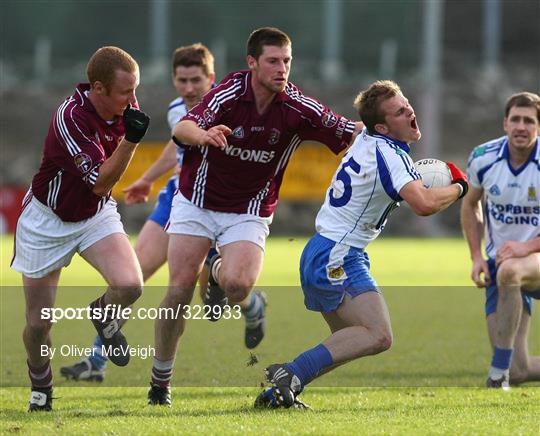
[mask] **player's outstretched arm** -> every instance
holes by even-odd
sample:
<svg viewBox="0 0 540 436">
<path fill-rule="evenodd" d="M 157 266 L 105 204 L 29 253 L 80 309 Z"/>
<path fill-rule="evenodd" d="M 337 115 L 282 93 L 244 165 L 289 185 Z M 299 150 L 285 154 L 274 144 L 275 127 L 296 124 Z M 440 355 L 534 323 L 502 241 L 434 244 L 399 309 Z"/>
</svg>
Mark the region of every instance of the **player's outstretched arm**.
<svg viewBox="0 0 540 436">
<path fill-rule="evenodd" d="M 176 166 L 177 162 L 176 157 L 176 146 L 172 140 L 170 140 L 165 147 L 159 157 L 145 172 L 142 176 L 129 186 L 122 191 L 125 195 L 125 203 L 129 205 L 147 202 L 153 183 L 161 176 L 169 171 Z"/>
<path fill-rule="evenodd" d="M 206 130 L 199 128 L 195 122 L 190 120 L 183 120 L 175 126 L 173 134 L 177 141 L 184 144 L 210 146 L 217 147 L 222 149 L 226 147 L 227 143 L 226 137 L 231 134 L 231 129 L 226 126 L 221 124 L 210 128 Z"/>
<path fill-rule="evenodd" d="M 438 188 L 432 188 L 428 189 L 423 186 L 421 180 L 416 180 L 408 183 L 400 190 L 399 194 L 411 207 L 416 214 L 422 216 L 428 216 L 436 213 L 446 208 L 456 201 L 461 196 L 462 188 L 456 184 L 452 184 L 446 187 Z"/>
<path fill-rule="evenodd" d="M 137 109 L 128 106 L 124 112 L 123 117 L 125 129 L 125 136 L 110 157 L 104 161 L 100 167 L 97 179 L 93 189 L 93 193 L 99 196 L 106 196 L 125 171 L 138 145 L 146 133 L 150 120 L 149 116 Z"/>
<path fill-rule="evenodd" d="M 462 229 L 469 247 L 472 263 L 471 278 L 478 288 L 485 287 L 491 283 L 491 279 L 487 263 L 482 254 L 482 250 L 481 246 L 484 224 L 482 207 L 481 206 L 481 200 L 483 196 L 483 189 L 470 186 L 467 194 L 463 199 L 460 212 Z"/>
</svg>

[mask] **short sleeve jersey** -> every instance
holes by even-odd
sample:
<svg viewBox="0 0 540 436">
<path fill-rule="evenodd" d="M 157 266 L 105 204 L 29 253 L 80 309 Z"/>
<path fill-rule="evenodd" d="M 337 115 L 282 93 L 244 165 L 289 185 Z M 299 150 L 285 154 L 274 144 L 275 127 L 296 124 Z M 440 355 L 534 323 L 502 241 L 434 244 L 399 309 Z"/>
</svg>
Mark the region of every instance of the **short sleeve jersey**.
<svg viewBox="0 0 540 436">
<path fill-rule="evenodd" d="M 347 147 L 355 127 L 353 122 L 335 113 L 316 100 L 306 96 L 290 81 L 283 92 L 277 94 L 267 110 L 262 114 L 257 113 L 251 82 L 251 74 L 248 70 L 229 74 L 219 85 L 208 92 L 199 103 L 183 119 L 194 121 L 201 128 L 206 130 L 218 124 L 227 125 L 233 132 L 227 138 L 227 147 L 223 150 L 213 147 L 186 147 L 181 174 L 180 190 L 184 196 L 197 206 L 215 211 L 250 214 L 265 217 L 270 216 L 275 209 L 284 172 L 291 156 L 302 141 L 308 139 L 323 143 L 336 154 Z"/>
<path fill-rule="evenodd" d="M 31 187 L 32 195 L 42 203 L 50 207 L 59 218 L 67 222 L 78 222 L 94 216 L 110 198 L 110 192 L 105 198 L 92 193 L 100 167 L 106 159 L 110 157 L 124 136 L 124 125 L 121 117 L 110 123 L 101 118 L 88 98 L 89 84 L 78 84 L 74 94 L 61 104 L 53 116 L 45 142 L 41 164 L 38 172 L 33 178 Z"/>
<path fill-rule="evenodd" d="M 186 115 L 187 111 L 187 107 L 184 101 L 181 97 L 178 97 L 169 104 L 167 115 L 167 120 L 172 133 L 173 130 L 177 123 Z M 183 161 L 184 149 L 183 147 L 177 146 L 176 151 L 177 162 L 180 167 Z"/>
<path fill-rule="evenodd" d="M 520 168 L 513 168 L 509 161 L 508 138 L 505 136 L 478 146 L 471 152 L 468 162 L 468 175 L 470 183 L 476 188 L 483 189 L 484 193 L 485 231 L 486 255 L 490 258 L 495 258 L 497 250 L 506 241 L 515 241 L 524 242 L 540 236 L 540 147 L 538 138 L 529 158 Z"/>
<path fill-rule="evenodd" d="M 353 144 L 343 158 L 326 193 L 326 198 L 316 218 L 316 229 L 319 234 L 333 241 L 358 248 L 364 248 L 380 234 L 384 227 L 390 213 L 397 207 L 402 199 L 398 193 L 408 183 L 421 178 L 408 154 L 410 149 L 407 144 L 383 135 L 369 133 L 365 128 L 358 136 Z"/>
</svg>

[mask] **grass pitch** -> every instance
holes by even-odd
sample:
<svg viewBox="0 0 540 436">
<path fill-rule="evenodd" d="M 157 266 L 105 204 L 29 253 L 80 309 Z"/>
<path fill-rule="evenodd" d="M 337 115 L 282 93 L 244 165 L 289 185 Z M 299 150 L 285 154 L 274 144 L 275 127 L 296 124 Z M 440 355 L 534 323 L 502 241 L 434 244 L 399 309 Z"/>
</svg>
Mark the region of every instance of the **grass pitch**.
<svg viewBox="0 0 540 436">
<path fill-rule="evenodd" d="M 2 238 L 0 347 L 0 376 L 1 432 L 44 432 L 82 433 L 95 432 L 115 434 L 134 433 L 324 433 L 458 433 L 537 434 L 540 393 L 537 384 L 530 384 L 507 393 L 482 389 L 490 355 L 483 313 L 483 292 L 470 286 L 468 249 L 462 240 L 381 239 L 369 247 L 373 275 L 383 289 L 391 314 L 395 340 L 393 348 L 385 353 L 353 362 L 317 380 L 301 397 L 315 410 L 306 412 L 288 410 L 256 411 L 251 406 L 263 379 L 262 370 L 267 364 L 291 359 L 301 351 L 316 344 L 329 334 L 320 315 L 305 310 L 301 291 L 298 286 L 298 259 L 305 243 L 304 239 L 271 238 L 268 244 L 264 270 L 257 287 L 269 295 L 268 335 L 254 353 L 259 363 L 249 367 L 250 353 L 243 346 L 243 321 L 219 321 L 190 320 L 181 343 L 175 367 L 172 409 L 146 407 L 146 395 L 152 359 L 133 358 L 127 368 L 108 367 L 106 380 L 101 386 L 63 381 L 58 374 L 59 366 L 79 360 L 69 356 L 53 358 L 57 399 L 52 414 L 26 414 L 28 392 L 24 350 L 20 336 L 24 322 L 24 300 L 18 275 L 8 268 L 11 249 L 11 238 Z M 83 307 L 103 290 L 103 279 L 79 258 L 75 258 L 71 266 L 63 272 L 57 302 L 60 307 Z M 53 328 L 53 344 L 90 345 L 94 334 L 89 320 L 63 320 Z M 150 280 L 138 307 L 156 307 L 164 294 L 168 273 L 164 268 Z M 126 325 L 126 333 L 131 344 L 153 345 L 153 321 L 133 320 Z M 540 354 L 540 324 L 534 315 L 530 340 L 531 353 Z"/>
</svg>

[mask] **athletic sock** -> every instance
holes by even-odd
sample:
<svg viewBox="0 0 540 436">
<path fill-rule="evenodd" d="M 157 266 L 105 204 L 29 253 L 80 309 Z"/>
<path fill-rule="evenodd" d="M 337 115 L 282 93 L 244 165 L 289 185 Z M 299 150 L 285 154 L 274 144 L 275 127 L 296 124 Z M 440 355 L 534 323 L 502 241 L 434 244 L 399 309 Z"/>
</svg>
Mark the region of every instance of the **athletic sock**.
<svg viewBox="0 0 540 436">
<path fill-rule="evenodd" d="M 163 387 L 169 387 L 172 376 L 174 360 L 165 361 L 161 361 L 156 358 L 154 358 L 151 377 L 151 381 L 153 385 L 157 385 Z"/>
<path fill-rule="evenodd" d="M 320 344 L 315 347 L 301 354 L 291 362 L 286 364 L 285 367 L 293 372 L 300 380 L 303 386 L 307 384 L 317 377 L 320 372 L 333 364 L 333 359 L 331 354 L 324 344 Z"/>
<path fill-rule="evenodd" d="M 246 309 L 242 309 L 242 313 L 244 314 L 246 321 L 246 326 L 252 328 L 257 326 L 258 322 L 262 316 L 264 311 L 264 305 L 261 297 L 256 293 L 252 291 L 249 305 Z"/>
<path fill-rule="evenodd" d="M 222 259 L 220 258 L 219 258 L 215 260 L 209 273 L 214 281 L 218 284 L 219 284 L 218 277 L 221 266 Z"/>
<path fill-rule="evenodd" d="M 513 349 L 504 349 L 495 347 L 490 369 L 489 374 L 490 377 L 495 380 L 500 378 L 504 375 L 509 373 L 513 351 Z"/>
<path fill-rule="evenodd" d="M 89 360 L 95 369 L 101 371 L 105 369 L 106 363 L 108 359 L 106 355 L 103 355 L 102 351 L 103 351 L 102 347 L 103 343 L 99 335 L 95 339 L 92 349 L 92 354 L 89 358 Z"/>
<path fill-rule="evenodd" d="M 211 261 L 214 256 L 218 254 L 218 250 L 217 252 L 216 248 L 212 247 L 209 251 L 205 261 L 205 265 L 208 266 L 209 266 Z"/>
<path fill-rule="evenodd" d="M 50 358 L 43 366 L 37 367 L 33 366 L 27 361 L 28 370 L 28 374 L 32 385 L 32 390 L 41 390 L 48 389 L 52 388 L 52 372 L 50 362 Z"/>
<path fill-rule="evenodd" d="M 89 304 L 92 311 L 92 317 L 95 318 L 98 314 L 98 308 L 99 310 L 99 321 L 102 325 L 108 323 L 114 319 L 113 313 L 118 311 L 117 307 L 113 307 L 117 305 L 108 305 L 110 306 L 106 313 L 106 317 L 107 318 L 103 319 L 107 305 L 105 302 L 105 294 L 104 294 Z M 113 311 L 113 308 L 117 309 Z"/>
</svg>

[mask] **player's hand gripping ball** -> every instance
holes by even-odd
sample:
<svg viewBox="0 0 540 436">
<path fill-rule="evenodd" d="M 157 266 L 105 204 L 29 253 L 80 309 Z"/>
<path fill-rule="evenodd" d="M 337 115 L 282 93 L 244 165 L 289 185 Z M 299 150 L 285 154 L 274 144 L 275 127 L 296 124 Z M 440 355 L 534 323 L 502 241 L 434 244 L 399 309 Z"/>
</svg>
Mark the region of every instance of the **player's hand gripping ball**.
<svg viewBox="0 0 540 436">
<path fill-rule="evenodd" d="M 421 176 L 423 185 L 427 188 L 448 187 L 452 182 L 452 176 L 449 168 L 447 164 L 440 160 L 432 158 L 425 158 L 414 163 L 415 168 Z"/>
</svg>

